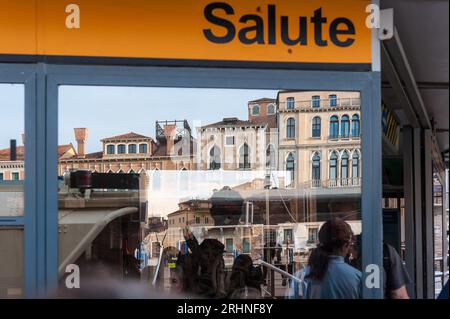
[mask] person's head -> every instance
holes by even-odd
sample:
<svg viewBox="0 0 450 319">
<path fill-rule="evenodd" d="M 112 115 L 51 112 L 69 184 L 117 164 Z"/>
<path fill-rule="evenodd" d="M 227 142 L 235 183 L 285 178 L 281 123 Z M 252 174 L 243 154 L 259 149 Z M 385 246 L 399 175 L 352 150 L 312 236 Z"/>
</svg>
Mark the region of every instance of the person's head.
<svg viewBox="0 0 450 319">
<path fill-rule="evenodd" d="M 234 271 L 241 271 L 248 275 L 251 271 L 253 266 L 253 262 L 251 257 L 248 255 L 242 254 L 238 256 L 235 258 L 232 269 Z"/>
<path fill-rule="evenodd" d="M 322 280 L 328 270 L 329 258 L 332 255 L 336 255 L 345 257 L 349 252 L 352 242 L 353 233 L 349 224 L 339 218 L 334 218 L 329 220 L 323 224 L 319 231 L 319 245 L 311 253 L 308 263 L 310 270 L 309 278 L 316 280 Z"/>
<path fill-rule="evenodd" d="M 171 270 L 170 275 L 170 291 L 176 293 L 180 293 L 184 292 L 185 289 L 184 284 L 183 270 L 181 266 L 179 266 Z"/>
<path fill-rule="evenodd" d="M 352 242 L 353 234 L 352 230 L 349 224 L 343 220 L 339 218 L 334 218 L 329 220 L 323 224 L 319 231 L 318 238 L 319 236 L 319 244 L 323 249 L 331 254 L 343 256 L 347 255 L 350 248 Z"/>
<path fill-rule="evenodd" d="M 200 265 L 202 268 L 206 269 L 211 270 L 211 266 L 214 264 L 217 259 L 223 259 L 224 245 L 219 241 L 215 239 L 206 239 L 199 245 L 200 259 Z"/>
</svg>

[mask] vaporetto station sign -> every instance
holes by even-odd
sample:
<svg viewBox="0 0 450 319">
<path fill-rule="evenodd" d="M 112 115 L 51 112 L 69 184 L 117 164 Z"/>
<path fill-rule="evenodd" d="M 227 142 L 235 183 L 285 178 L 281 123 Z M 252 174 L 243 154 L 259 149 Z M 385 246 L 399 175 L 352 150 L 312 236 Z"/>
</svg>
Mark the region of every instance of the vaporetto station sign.
<svg viewBox="0 0 450 319">
<path fill-rule="evenodd" d="M 270 63 L 280 65 L 313 66 L 328 65 L 340 65 L 370 69 L 371 59 L 371 30 L 366 25 L 367 7 L 372 1 L 360 0 L 321 1 L 317 0 L 228 0 L 222 1 L 200 0 L 173 0 L 169 1 L 137 0 L 124 1 L 120 0 L 24 0 L 20 1 L 0 0 L 0 61 L 90 61 L 102 63 L 143 63 L 155 61 L 185 61 L 193 64 L 213 62 L 232 63 Z"/>
</svg>

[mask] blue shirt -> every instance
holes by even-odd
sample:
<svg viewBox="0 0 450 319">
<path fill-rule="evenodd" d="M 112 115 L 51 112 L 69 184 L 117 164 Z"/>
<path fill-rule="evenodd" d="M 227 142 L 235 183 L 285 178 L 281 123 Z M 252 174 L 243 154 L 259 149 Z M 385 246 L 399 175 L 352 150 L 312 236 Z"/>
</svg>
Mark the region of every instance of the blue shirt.
<svg viewBox="0 0 450 319">
<path fill-rule="evenodd" d="M 448 280 L 441 292 L 439 296 L 438 295 L 438 299 L 449 299 L 449 288 L 448 283 L 449 285 Z"/>
<path fill-rule="evenodd" d="M 362 297 L 362 273 L 358 270 L 345 262 L 344 257 L 340 256 L 330 256 L 328 269 L 322 281 L 318 281 L 305 278 L 306 288 L 303 298 L 310 299 L 358 299 Z M 306 270 L 306 277 L 309 272 L 308 267 Z"/>
</svg>

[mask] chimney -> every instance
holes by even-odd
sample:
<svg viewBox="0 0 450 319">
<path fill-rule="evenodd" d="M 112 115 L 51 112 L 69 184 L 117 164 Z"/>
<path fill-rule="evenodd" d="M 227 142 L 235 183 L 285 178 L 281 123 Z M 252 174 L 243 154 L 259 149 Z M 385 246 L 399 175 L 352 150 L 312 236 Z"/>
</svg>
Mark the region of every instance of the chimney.
<svg viewBox="0 0 450 319">
<path fill-rule="evenodd" d="M 16 161 L 17 159 L 17 152 L 16 141 L 15 139 L 11 139 L 10 142 L 10 160 L 12 161 Z"/>
<path fill-rule="evenodd" d="M 78 156 L 84 158 L 85 156 L 85 146 L 88 136 L 88 129 L 86 128 L 74 128 L 75 135 L 75 139 L 77 143 L 77 152 Z"/>
<path fill-rule="evenodd" d="M 176 135 L 176 124 L 166 124 L 164 127 L 164 133 L 166 140 L 166 155 L 169 156 L 173 155 L 174 151 L 174 142 Z"/>
</svg>

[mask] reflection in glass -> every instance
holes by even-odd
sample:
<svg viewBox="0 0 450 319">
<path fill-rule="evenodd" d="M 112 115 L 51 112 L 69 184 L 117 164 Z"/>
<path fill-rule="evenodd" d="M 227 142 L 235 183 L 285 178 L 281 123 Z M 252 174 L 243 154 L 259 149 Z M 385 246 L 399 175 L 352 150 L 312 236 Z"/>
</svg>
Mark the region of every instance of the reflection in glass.
<svg viewBox="0 0 450 319">
<path fill-rule="evenodd" d="M 92 93 L 90 88 L 61 87 L 61 104 L 70 103 L 73 90 L 79 98 L 84 90 L 96 95 L 95 105 L 107 98 L 106 106 L 113 107 L 108 95 L 122 93 L 113 97 L 125 106 L 129 97 L 137 94 L 135 114 L 146 114 L 141 122 L 125 123 L 114 115 L 103 125 L 85 118 L 78 118 L 79 123 L 72 124 L 72 108 L 62 106 L 61 138 L 67 143 L 71 142 L 72 126 L 87 126 L 97 136 L 93 141 L 79 136 L 76 147 L 59 159 L 58 170 L 61 178 L 59 197 L 59 237 L 60 283 L 64 282 L 63 268 L 68 263 L 81 263 L 84 273 L 108 282 L 119 277 L 125 287 L 136 280 L 146 282 L 144 294 L 156 291 L 158 296 L 167 292 L 172 297 L 195 298 L 303 298 L 307 296 L 305 285 L 308 261 L 321 242 L 320 231 L 325 223 L 336 218 L 342 218 L 356 236 L 361 234 L 360 183 L 351 179 L 360 176 L 360 139 L 340 140 L 340 118 L 344 118 L 342 137 L 350 134 L 350 122 L 345 124 L 345 113 L 359 114 L 359 92 L 256 91 L 248 90 L 154 88 L 97 88 Z M 340 256 L 357 268 L 360 256 L 355 249 L 353 256 Z M 322 126 L 330 129 L 330 135 L 321 134 Z M 145 132 L 150 123 L 152 131 L 144 135 L 132 132 Z M 305 134 L 297 134 L 297 128 L 305 128 Z M 356 101 L 350 105 L 341 101 Z M 155 107 L 148 108 L 150 100 Z"/>
<path fill-rule="evenodd" d="M 286 130 L 286 138 L 295 138 L 295 119 L 291 118 L 290 117 L 287 121 Z"/>
<path fill-rule="evenodd" d="M 360 133 L 360 124 L 359 115 L 356 114 L 352 116 L 352 137 L 359 137 Z"/>
<path fill-rule="evenodd" d="M 337 165 L 338 157 L 337 153 L 333 151 L 330 157 L 330 164 L 329 170 L 330 180 L 336 180 L 337 178 Z"/>
<path fill-rule="evenodd" d="M 24 120 L 24 86 L 21 84 L 0 84 L 0 111 L 2 122 L 0 126 L 0 216 L 19 216 L 24 214 L 24 197 L 23 193 L 25 174 L 25 155 Z"/>
<path fill-rule="evenodd" d="M 348 115 L 345 115 L 341 117 L 341 137 L 343 138 L 347 138 L 349 137 L 350 127 L 349 119 Z"/>
<path fill-rule="evenodd" d="M 315 117 L 313 118 L 312 127 L 312 137 L 320 137 L 321 135 L 321 121 L 320 117 Z"/>
<path fill-rule="evenodd" d="M 211 170 L 215 170 L 220 169 L 221 165 L 220 149 L 216 146 L 213 146 L 210 151 L 210 162 L 209 169 Z"/>
<path fill-rule="evenodd" d="M 338 117 L 334 115 L 330 118 L 330 138 L 334 138 L 332 139 L 338 138 L 339 132 L 339 126 Z"/>
</svg>

